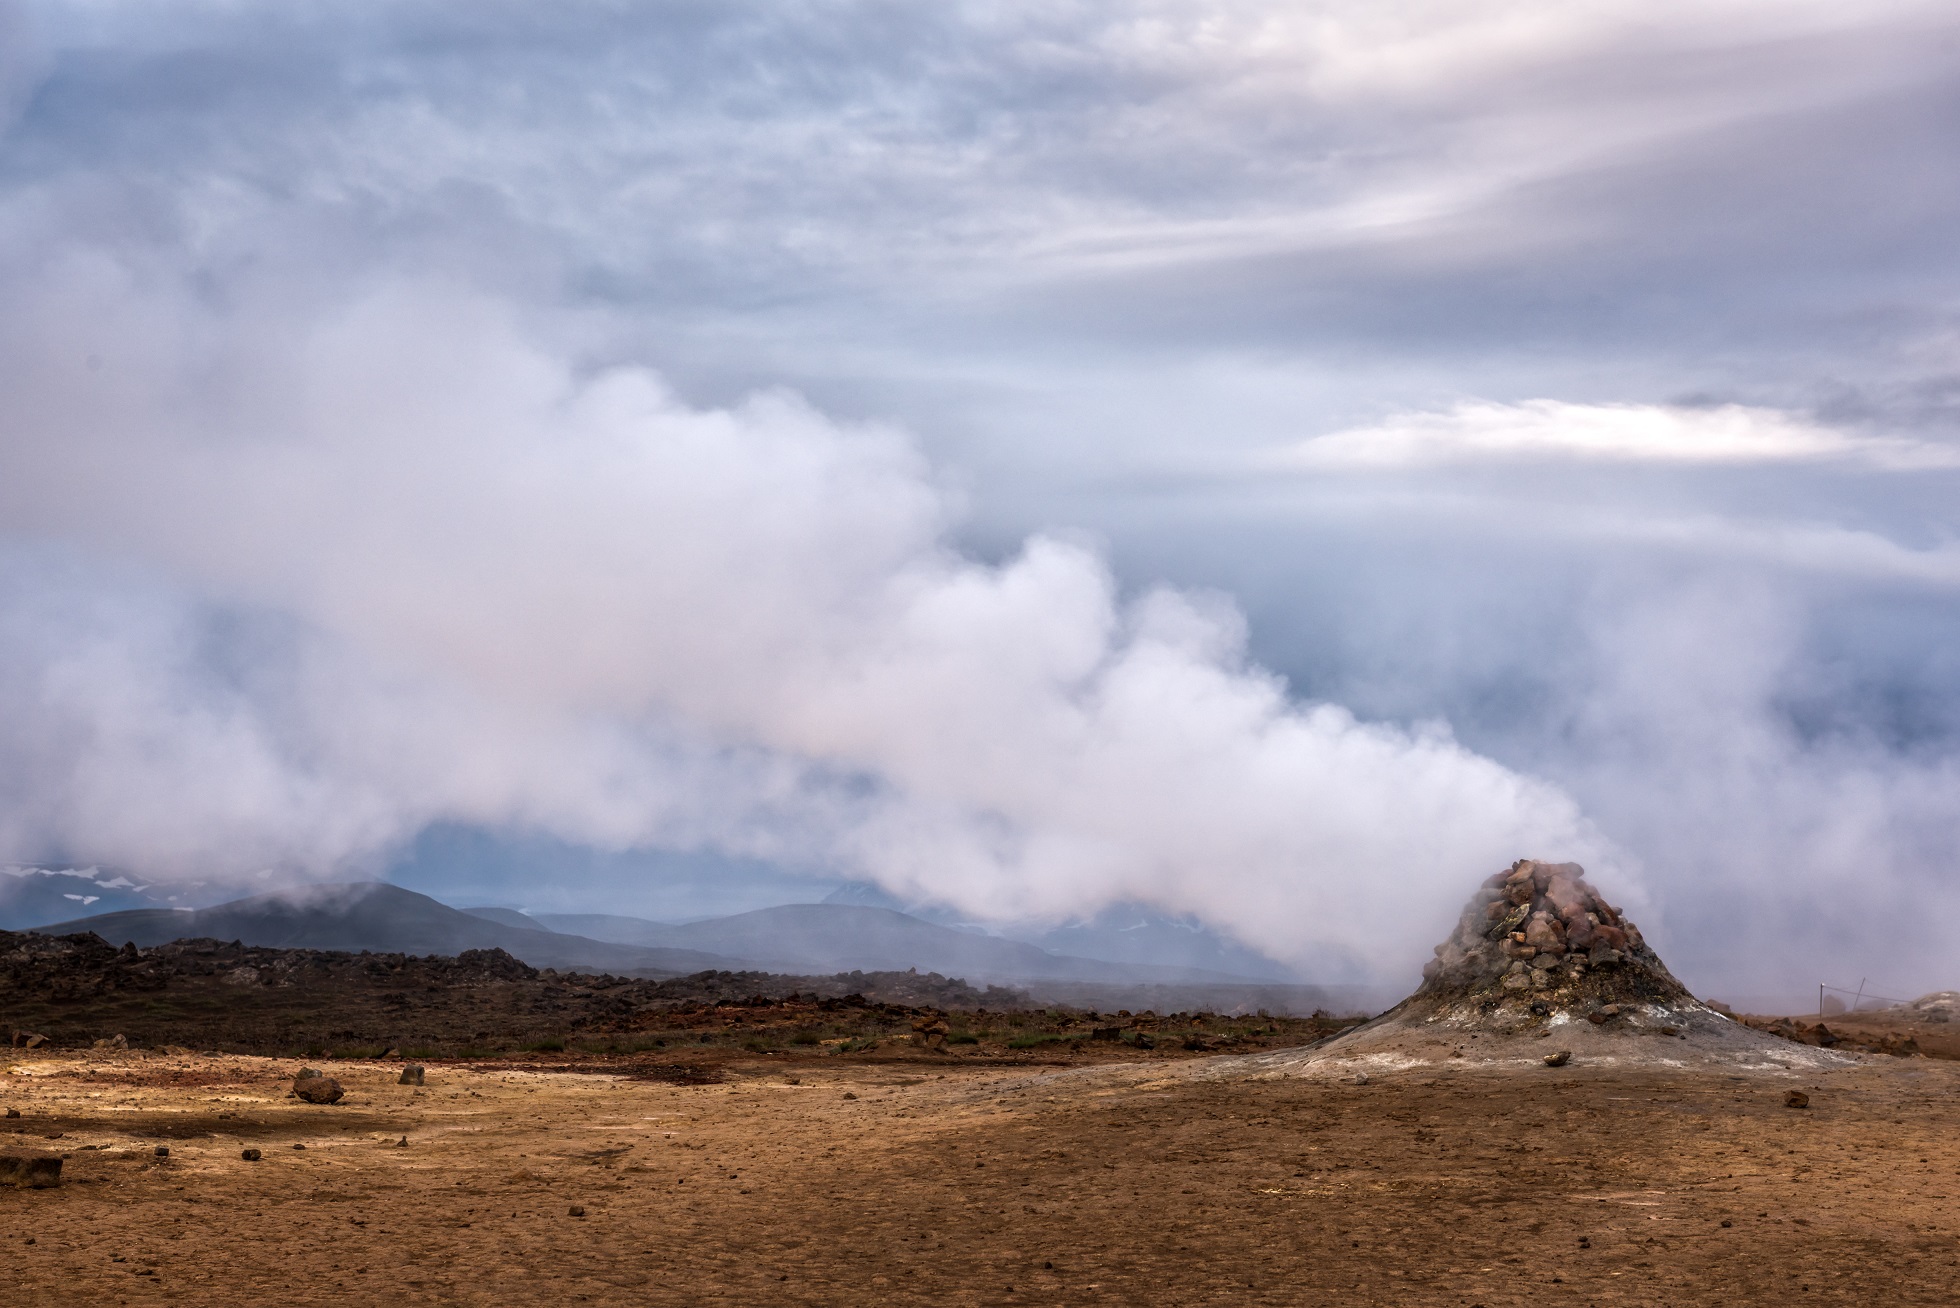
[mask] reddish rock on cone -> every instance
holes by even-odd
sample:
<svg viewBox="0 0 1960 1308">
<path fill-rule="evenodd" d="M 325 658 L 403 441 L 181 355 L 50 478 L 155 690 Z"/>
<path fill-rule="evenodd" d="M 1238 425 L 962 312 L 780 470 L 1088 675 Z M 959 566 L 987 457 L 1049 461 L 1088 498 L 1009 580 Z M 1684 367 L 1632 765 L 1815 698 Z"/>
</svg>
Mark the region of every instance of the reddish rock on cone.
<svg viewBox="0 0 1960 1308">
<path fill-rule="evenodd" d="M 1424 983 L 1412 999 L 1477 1001 L 1487 1008 L 1519 1008 L 1542 1015 L 1550 1009 L 1593 1011 L 1613 1003 L 1657 1003 L 1690 997 L 1646 943 L 1639 930 L 1587 883 L 1580 865 L 1522 860 L 1488 879 L 1466 907 L 1457 927 L 1424 970 Z"/>
</svg>

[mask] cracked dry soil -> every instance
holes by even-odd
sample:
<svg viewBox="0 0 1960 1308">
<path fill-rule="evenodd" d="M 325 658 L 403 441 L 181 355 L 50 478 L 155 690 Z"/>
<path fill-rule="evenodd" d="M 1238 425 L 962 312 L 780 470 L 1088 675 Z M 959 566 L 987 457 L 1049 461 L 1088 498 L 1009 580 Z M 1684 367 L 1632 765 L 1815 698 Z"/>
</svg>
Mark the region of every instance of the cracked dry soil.
<svg viewBox="0 0 1960 1308">
<path fill-rule="evenodd" d="M 1568 1068 L 1527 1074 L 1477 1070 L 1350 1083 L 1029 1076 L 1027 1069 L 892 1065 L 730 1065 L 725 1084 L 682 1086 L 603 1075 L 433 1063 L 424 1089 L 396 1086 L 394 1064 L 318 1062 L 350 1091 L 341 1104 L 315 1107 L 287 1098 L 292 1059 L 64 1055 L 0 1062 L 1 1151 L 54 1150 L 69 1156 L 61 1188 L 0 1191 L 8 1304 L 206 1304 L 1172 1304 L 1952 1304 L 1960 1294 L 1960 1152 L 1954 1064 L 1899 1059 L 1803 1077 L 1811 1108 L 1784 1108 L 1789 1079 Z"/>
</svg>

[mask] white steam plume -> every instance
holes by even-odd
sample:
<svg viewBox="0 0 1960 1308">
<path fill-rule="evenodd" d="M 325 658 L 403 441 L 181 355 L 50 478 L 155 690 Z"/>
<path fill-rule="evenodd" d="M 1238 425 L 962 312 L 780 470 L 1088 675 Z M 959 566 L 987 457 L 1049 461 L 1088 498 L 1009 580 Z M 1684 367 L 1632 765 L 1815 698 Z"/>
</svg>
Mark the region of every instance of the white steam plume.
<svg viewBox="0 0 1960 1308">
<path fill-rule="evenodd" d="M 986 915 L 1067 914 L 1126 898 L 1202 915 L 1282 958 L 1325 963 L 1336 953 L 1407 968 L 1436 935 L 1469 878 L 1523 853 L 1597 860 L 1609 852 L 1562 793 L 1457 746 L 1445 732 L 1363 724 L 1337 707 L 1295 705 L 1272 676 L 1243 662 L 1240 619 L 1224 602 L 1163 590 L 1124 601 L 1098 553 L 1080 542 L 1038 535 L 1002 564 L 979 563 L 948 546 L 949 501 L 899 434 L 831 422 L 791 395 L 761 395 L 726 410 L 687 407 L 638 366 L 581 372 L 532 342 L 504 309 L 479 298 L 400 287 L 301 314 L 276 295 L 206 311 L 189 296 L 138 287 L 108 264 L 78 262 L 21 279 L 0 327 L 0 386 L 12 398 L 0 452 L 0 509 L 16 535 L 173 577 L 175 602 L 146 580 L 105 582 L 93 565 L 63 580 L 41 555 L 17 555 L 4 595 L 11 632 L 6 772 L 16 777 L 0 836 L 157 871 L 239 871 L 270 862 L 321 875 L 361 864 L 435 818 L 504 822 L 613 846 L 702 843 L 855 874 Z"/>
</svg>

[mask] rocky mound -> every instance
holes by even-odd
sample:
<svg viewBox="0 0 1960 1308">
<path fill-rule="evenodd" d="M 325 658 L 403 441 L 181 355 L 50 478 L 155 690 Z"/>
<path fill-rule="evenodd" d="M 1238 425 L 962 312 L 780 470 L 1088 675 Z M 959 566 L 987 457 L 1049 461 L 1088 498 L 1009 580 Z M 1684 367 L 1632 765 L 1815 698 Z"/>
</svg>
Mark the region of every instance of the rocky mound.
<svg viewBox="0 0 1960 1308">
<path fill-rule="evenodd" d="M 1593 1011 L 1609 1005 L 1677 1004 L 1694 1000 L 1646 943 L 1638 928 L 1587 884 L 1579 864 L 1522 861 L 1488 879 L 1470 901 L 1451 937 L 1435 949 L 1436 956 L 1424 969 L 1424 983 L 1408 1003 L 1469 1005 L 1487 1020 L 1509 1015 L 1548 1018 L 1553 1011 Z"/>
<path fill-rule="evenodd" d="M 1849 1063 L 1846 1056 L 1757 1032 L 1699 1002 L 1669 971 L 1635 925 L 1588 884 L 1578 864 L 1521 860 L 1483 883 L 1466 907 L 1454 932 L 1437 948 L 1419 989 L 1387 1013 L 1314 1048 L 1245 1058 L 1235 1074 L 1344 1075 L 1419 1066 L 1642 1064 L 1672 1066 L 1722 1064 L 1734 1070 L 1785 1071 Z"/>
</svg>

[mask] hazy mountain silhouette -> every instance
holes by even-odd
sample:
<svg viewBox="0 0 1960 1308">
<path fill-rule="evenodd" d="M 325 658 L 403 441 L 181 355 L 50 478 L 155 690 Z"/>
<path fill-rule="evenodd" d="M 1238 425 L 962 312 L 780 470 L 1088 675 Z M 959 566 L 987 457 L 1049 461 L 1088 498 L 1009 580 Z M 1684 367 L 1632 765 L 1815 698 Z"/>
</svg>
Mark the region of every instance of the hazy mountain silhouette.
<svg viewBox="0 0 1960 1308">
<path fill-rule="evenodd" d="M 0 869 L 0 930 L 26 930 L 38 923 L 85 913 L 97 914 L 138 908 L 167 908 L 190 897 L 190 904 L 207 903 L 215 897 L 206 886 L 143 884 L 117 869 L 92 866 L 79 868 L 17 865 Z"/>
<path fill-rule="evenodd" d="M 33 928 L 44 935 L 92 931 L 115 945 L 132 940 L 141 948 L 177 939 L 207 937 L 269 947 L 455 955 L 467 949 L 499 947 L 532 966 L 569 970 L 674 975 L 706 970 L 743 970 L 753 964 L 684 948 L 646 948 L 601 941 L 535 927 L 512 926 L 450 907 L 424 895 L 382 883 L 364 882 L 306 887 L 246 898 L 200 910 L 136 909 L 67 920 Z"/>
<path fill-rule="evenodd" d="M 550 928 L 641 947 L 687 948 L 757 960 L 772 970 L 812 974 L 916 968 L 979 982 L 1019 981 L 1036 978 L 1117 983 L 1193 984 L 1246 981 L 1243 975 L 1199 968 L 1098 960 L 1050 952 L 1032 944 L 936 924 L 893 909 L 860 905 L 824 903 L 780 906 L 684 924 L 666 924 L 615 915 L 537 914 L 535 920 Z"/>
<path fill-rule="evenodd" d="M 987 984 L 1040 980 L 1116 985 L 1239 985 L 1255 978 L 1217 970 L 1092 959 L 1047 951 L 1029 943 L 936 924 L 892 909 L 850 904 L 791 904 L 679 925 L 613 915 L 526 914 L 507 908 L 454 909 L 428 896 L 383 883 L 365 882 L 305 887 L 242 899 L 195 911 L 145 908 L 73 918 L 31 928 L 48 935 L 92 931 L 114 944 L 133 940 L 140 948 L 182 938 L 209 937 L 271 947 L 452 955 L 467 949 L 499 947 L 533 966 L 624 974 L 683 974 L 706 970 L 755 970 L 807 975 L 916 969 Z"/>
<path fill-rule="evenodd" d="M 1054 926 L 1006 925 L 998 929 L 1003 937 L 1032 944 L 1053 954 L 1118 963 L 1192 969 L 1283 984 L 1296 984 L 1299 978 L 1293 969 L 1235 941 L 1191 917 L 1171 917 L 1139 904 L 1116 904 L 1086 918 Z M 907 904 L 871 883 L 853 882 L 834 890 L 821 902 L 887 908 L 956 929 L 972 925 L 958 914 L 938 906 Z"/>
<path fill-rule="evenodd" d="M 553 930 L 537 920 L 515 909 L 497 906 L 477 906 L 460 909 L 464 913 L 515 928 L 531 930 Z M 575 932 L 571 934 L 590 934 Z"/>
</svg>

